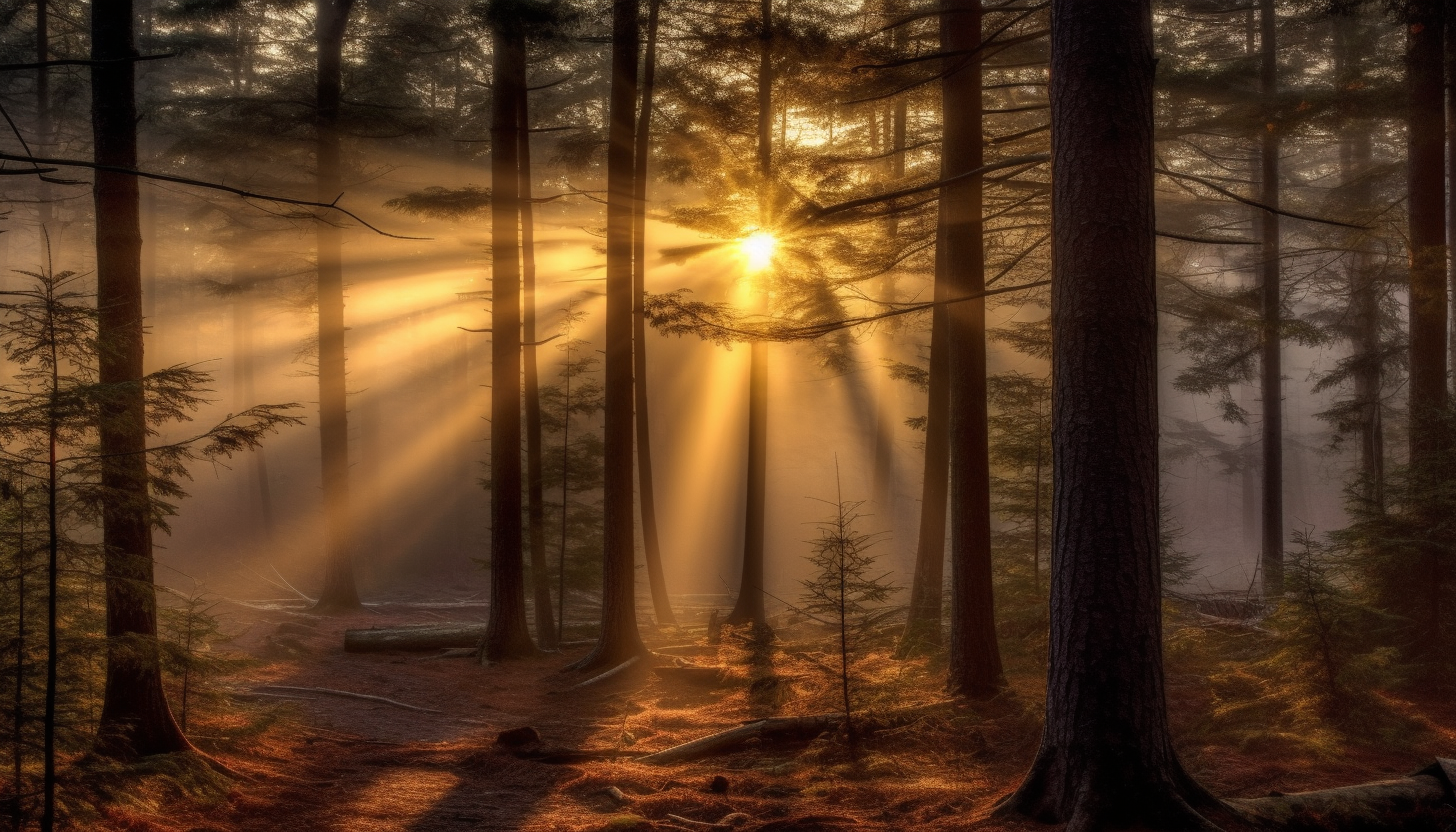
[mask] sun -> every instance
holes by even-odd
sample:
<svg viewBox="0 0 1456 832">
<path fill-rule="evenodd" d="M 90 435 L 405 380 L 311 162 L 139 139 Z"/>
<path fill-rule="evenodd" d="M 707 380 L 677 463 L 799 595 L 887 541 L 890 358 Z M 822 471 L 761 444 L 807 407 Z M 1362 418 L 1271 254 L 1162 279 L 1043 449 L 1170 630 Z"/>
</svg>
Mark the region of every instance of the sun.
<svg viewBox="0 0 1456 832">
<path fill-rule="evenodd" d="M 748 270 L 755 272 L 764 270 L 770 267 L 777 242 L 776 237 L 767 231 L 758 230 L 739 240 L 739 247 L 747 262 Z"/>
</svg>

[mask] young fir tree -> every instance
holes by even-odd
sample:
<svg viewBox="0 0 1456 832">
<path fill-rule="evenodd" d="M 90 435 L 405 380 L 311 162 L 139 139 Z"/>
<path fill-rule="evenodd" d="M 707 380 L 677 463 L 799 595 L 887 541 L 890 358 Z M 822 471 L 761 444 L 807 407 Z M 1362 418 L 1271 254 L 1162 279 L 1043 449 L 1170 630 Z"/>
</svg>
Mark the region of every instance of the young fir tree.
<svg viewBox="0 0 1456 832">
<path fill-rule="evenodd" d="M 808 557 L 815 571 L 813 577 L 802 581 L 799 610 L 820 620 L 827 620 L 835 631 L 840 666 L 838 677 L 845 733 L 852 747 L 858 742 L 853 719 L 853 663 L 867 635 L 886 611 L 886 603 L 899 590 L 876 565 L 877 557 L 871 550 L 883 535 L 863 533 L 855 525 L 864 517 L 857 512 L 864 502 L 844 501 L 836 472 L 836 497 L 831 518 L 818 524 L 819 534 Z"/>
</svg>

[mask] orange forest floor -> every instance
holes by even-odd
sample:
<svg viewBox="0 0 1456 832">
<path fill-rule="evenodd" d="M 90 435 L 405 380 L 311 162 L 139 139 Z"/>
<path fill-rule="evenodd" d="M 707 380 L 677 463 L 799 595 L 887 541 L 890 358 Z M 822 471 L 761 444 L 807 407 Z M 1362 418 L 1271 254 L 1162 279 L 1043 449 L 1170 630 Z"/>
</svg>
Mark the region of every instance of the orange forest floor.
<svg viewBox="0 0 1456 832">
<path fill-rule="evenodd" d="M 563 764 L 521 759 L 495 745 L 499 731 L 532 725 L 545 747 L 648 753 L 759 718 L 836 712 L 838 656 L 822 632 L 781 620 L 774 650 L 757 656 L 727 634 L 718 646 L 707 645 L 701 610 L 684 629 L 644 630 L 645 641 L 693 663 L 728 668 L 720 686 L 667 683 L 643 667 L 599 686 L 572 689 L 584 677 L 561 670 L 588 650 L 583 644 L 533 659 L 485 667 L 468 658 L 425 658 L 418 654 L 344 654 L 345 629 L 482 620 L 483 606 L 382 604 L 352 615 L 326 618 L 303 614 L 301 603 L 228 604 L 223 627 L 236 635 L 224 648 L 252 659 L 208 684 L 211 694 L 193 703 L 189 731 L 196 745 L 239 775 L 219 788 L 187 787 L 165 772 L 138 778 L 78 826 L 98 830 L 219 832 L 277 830 L 702 830 L 722 821 L 744 830 L 1043 829 L 987 818 L 990 807 L 1017 784 L 1036 749 L 1040 729 L 1042 671 L 1036 621 L 1007 635 L 1009 693 L 990 704 L 945 705 L 869 730 L 852 754 L 841 735 L 748 744 L 728 754 L 677 765 L 649 766 L 623 758 Z M 1264 637 L 1256 627 L 1210 625 L 1205 617 L 1170 611 L 1168 661 L 1169 703 L 1177 747 L 1189 771 L 1220 797 L 1252 796 L 1358 783 L 1409 773 L 1456 750 L 1456 705 L 1443 697 L 1419 701 L 1386 693 L 1375 694 L 1364 715 L 1335 727 L 1297 687 L 1282 684 L 1254 643 Z M 931 659 L 893 660 L 885 638 L 856 662 L 857 704 L 868 715 L 942 702 L 943 668 Z M 260 691 L 264 686 L 324 688 L 384 697 L 422 710 L 310 692 Z"/>
</svg>

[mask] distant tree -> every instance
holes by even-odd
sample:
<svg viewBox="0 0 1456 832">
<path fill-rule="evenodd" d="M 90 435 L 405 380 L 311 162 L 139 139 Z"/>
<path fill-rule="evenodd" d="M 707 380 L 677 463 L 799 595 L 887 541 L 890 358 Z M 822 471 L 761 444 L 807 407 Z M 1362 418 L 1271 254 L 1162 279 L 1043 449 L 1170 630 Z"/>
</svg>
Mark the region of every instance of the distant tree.
<svg viewBox="0 0 1456 832">
<path fill-rule="evenodd" d="M 1000 811 L 1068 825 L 1073 832 L 1110 828 L 1185 829 L 1207 827 L 1198 809 L 1218 803 L 1184 772 L 1170 740 L 1163 683 L 1158 504 L 1157 324 L 1153 194 L 1153 52 L 1150 3 L 1141 0 L 1096 4 L 1054 0 L 1052 9 L 1053 353 L 1054 518 L 1050 648 L 1045 725 L 1040 749 L 1020 788 L 1001 803 Z"/>
<path fill-rule="evenodd" d="M 996 535 L 1003 548 L 1026 554 L 1025 561 L 1030 567 L 1032 593 L 1041 597 L 1044 553 L 1049 550 L 1051 510 L 1051 379 L 1017 372 L 991 375 L 988 380 L 989 426 L 991 461 L 994 467 L 991 488 L 995 513 L 1008 527 Z"/>
<path fill-rule="evenodd" d="M 353 557 L 353 523 L 349 493 L 349 457 L 348 444 L 344 294 L 341 229 L 332 223 L 320 222 L 317 231 L 317 280 L 319 417 L 325 520 L 325 579 L 315 608 L 325 612 L 340 612 L 360 608 Z M 343 95 L 343 41 L 354 0 L 316 0 L 315 31 L 317 58 L 315 129 L 318 201 L 329 202 L 341 195 L 341 147 L 339 121 Z"/>
</svg>

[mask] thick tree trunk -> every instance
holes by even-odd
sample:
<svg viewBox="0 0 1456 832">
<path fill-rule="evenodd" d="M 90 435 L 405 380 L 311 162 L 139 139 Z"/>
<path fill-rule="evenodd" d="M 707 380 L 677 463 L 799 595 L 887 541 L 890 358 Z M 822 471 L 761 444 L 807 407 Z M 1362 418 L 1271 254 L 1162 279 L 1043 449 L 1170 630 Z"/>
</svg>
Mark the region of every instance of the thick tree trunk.
<svg viewBox="0 0 1456 832">
<path fill-rule="evenodd" d="M 634 121 L 637 92 L 639 0 L 613 0 L 612 82 L 610 91 L 607 172 L 607 257 L 604 461 L 604 570 L 601 632 L 595 649 L 575 666 L 579 669 L 614 667 L 633 656 L 645 653 L 636 621 L 633 498 L 632 220 L 634 196 Z"/>
<path fill-rule="evenodd" d="M 978 297 L 948 305 L 947 332 L 950 350 L 950 436 L 952 601 L 948 686 L 953 693 L 975 698 L 992 697 L 1005 684 L 996 636 L 991 555 L 990 485 L 986 363 L 985 300 Z M 949 179 L 983 165 L 981 63 L 978 54 L 948 59 L 952 64 L 943 82 L 943 176 Z M 984 292 L 983 187 L 980 177 L 970 177 L 942 189 L 946 254 L 945 269 L 952 299 Z M 952 54 L 975 51 L 981 42 L 981 0 L 940 0 L 942 50 Z"/>
<path fill-rule="evenodd" d="M 634 401 L 639 499 L 644 541 L 644 556 L 656 621 L 659 626 L 676 625 L 669 597 L 663 569 L 657 518 L 647 389 L 646 328 L 644 311 L 646 254 L 645 233 L 651 119 L 653 114 L 653 93 L 655 84 L 656 46 L 661 0 L 649 0 L 649 7 L 640 105 L 635 138 L 634 157 L 633 272 Z"/>
<path fill-rule="evenodd" d="M 1091 4 L 1075 0 L 1053 0 L 1051 85 L 1053 172 L 1053 564 L 1046 718 L 1040 750 L 1020 788 L 1002 803 L 1001 811 L 1068 825 L 1070 832 L 1115 828 L 1167 830 L 1206 826 L 1197 809 L 1217 803 L 1184 772 L 1170 741 L 1163 684 L 1159 539 L 1157 355 L 1153 181 L 1153 58 L 1150 2 L 1137 0 Z"/>
<path fill-rule="evenodd" d="M 766 621 L 764 588 L 765 532 L 767 472 L 767 433 L 768 343 L 752 342 L 750 349 L 750 371 L 748 403 L 747 489 L 744 550 L 738 594 L 734 607 L 725 620 L 728 624 L 762 626 Z M 773 81 L 771 60 L 773 39 L 772 0 L 760 0 L 760 60 L 757 81 L 758 112 L 759 228 L 770 229 L 772 218 L 772 161 Z M 766 273 L 759 276 L 760 283 L 751 289 L 767 298 L 770 279 Z"/>
<path fill-rule="evenodd" d="M 482 658 L 492 661 L 524 657 L 536 653 L 527 625 L 522 544 L 521 383 L 521 283 L 518 226 L 520 217 L 519 178 L 520 117 L 525 89 L 525 29 L 505 12 L 493 20 L 492 171 L 492 378 L 491 433 L 491 605 Z"/>
<path fill-rule="evenodd" d="M 317 299 L 319 326 L 318 359 L 322 476 L 325 517 L 325 580 L 315 608 L 321 611 L 346 611 L 361 607 L 355 583 L 349 487 L 349 465 L 345 362 L 345 334 L 341 228 L 322 221 L 317 230 Z M 327 203 L 338 197 L 342 180 L 338 124 L 342 93 L 342 55 L 343 39 L 353 0 L 316 0 L 317 67 L 317 199 Z"/>
<path fill-rule="evenodd" d="M 907 655 L 939 647 L 942 641 L 943 583 L 949 477 L 949 378 L 950 350 L 946 334 L 949 288 L 945 272 L 944 224 L 942 220 L 938 233 L 934 299 L 937 303 L 932 312 L 922 495 L 915 566 L 906 626 L 899 645 L 899 653 Z"/>
<path fill-rule="evenodd" d="M 1410 460 L 1413 466 L 1427 468 L 1441 450 L 1442 412 L 1447 404 L 1447 308 L 1444 176 L 1445 151 L 1444 108 L 1444 3 L 1439 0 L 1413 0 L 1408 4 L 1407 75 L 1410 92 L 1409 138 L 1409 226 L 1410 266 L 1409 381 Z M 1414 621 L 1419 653 L 1440 656 L 1443 580 L 1441 548 L 1429 543 L 1422 546 L 1418 563 L 1412 566 L 1420 577 L 1411 585 L 1418 587 L 1418 597 L 1402 599 L 1402 605 Z M 1442 510 L 1428 494 L 1421 494 L 1412 510 L 1430 518 Z"/>
<path fill-rule="evenodd" d="M 143 387 L 143 330 L 140 263 L 141 242 L 137 180 L 131 176 L 97 170 L 93 187 L 96 221 L 99 382 L 117 392 L 104 404 L 99 433 L 108 648 L 104 700 L 97 732 L 97 751 L 114 756 L 137 756 L 178 751 L 191 747 L 172 716 L 163 691 L 157 639 L 157 613 L 154 587 Z M 92 70 L 92 119 L 95 159 L 99 164 L 131 169 L 136 167 L 137 149 L 134 68 L 133 10 L 130 0 L 94 3 L 91 10 Z"/>
<path fill-rule="evenodd" d="M 528 95 L 519 96 L 520 110 L 518 117 L 519 157 L 519 191 L 523 305 L 522 326 L 527 467 L 527 516 L 534 600 L 533 609 L 537 641 L 544 647 L 554 647 L 559 640 L 552 610 L 552 601 L 546 557 L 544 492 L 542 482 L 543 472 L 542 417 L 540 402 L 537 359 L 536 308 L 536 267 L 535 263 Z"/>
<path fill-rule="evenodd" d="M 1280 597 L 1283 593 L 1283 486 L 1281 321 L 1282 307 L 1279 215 L 1270 210 L 1259 211 L 1258 222 L 1261 245 L 1260 280 L 1261 310 L 1262 472 L 1261 531 L 1261 566 L 1263 594 L 1267 597 Z M 1260 0 L 1261 92 L 1266 110 L 1265 121 L 1260 134 L 1260 200 L 1265 205 L 1277 207 L 1279 202 L 1279 129 L 1273 120 L 1277 82 L 1276 18 L 1273 0 Z"/>
</svg>

